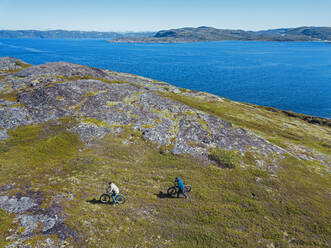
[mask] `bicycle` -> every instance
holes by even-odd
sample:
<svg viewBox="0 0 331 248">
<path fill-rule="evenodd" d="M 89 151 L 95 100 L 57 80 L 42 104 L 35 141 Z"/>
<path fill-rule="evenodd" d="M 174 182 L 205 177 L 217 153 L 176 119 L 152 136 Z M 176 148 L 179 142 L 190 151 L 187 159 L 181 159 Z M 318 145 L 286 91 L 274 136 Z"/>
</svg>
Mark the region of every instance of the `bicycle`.
<svg viewBox="0 0 331 248">
<path fill-rule="evenodd" d="M 177 185 L 176 184 L 173 186 L 169 187 L 167 191 L 168 195 L 173 195 L 177 194 L 179 189 Z M 185 192 L 190 192 L 192 188 L 190 185 L 186 185 L 184 186 L 185 188 Z"/>
<path fill-rule="evenodd" d="M 101 203 L 108 204 L 106 203 L 110 203 L 110 198 L 112 198 L 114 204 L 118 203 L 119 204 L 124 204 L 126 201 L 126 199 L 124 195 L 120 194 L 114 195 L 114 193 L 110 192 L 110 188 L 109 186 L 106 190 L 106 193 L 102 194 L 99 199 Z"/>
</svg>

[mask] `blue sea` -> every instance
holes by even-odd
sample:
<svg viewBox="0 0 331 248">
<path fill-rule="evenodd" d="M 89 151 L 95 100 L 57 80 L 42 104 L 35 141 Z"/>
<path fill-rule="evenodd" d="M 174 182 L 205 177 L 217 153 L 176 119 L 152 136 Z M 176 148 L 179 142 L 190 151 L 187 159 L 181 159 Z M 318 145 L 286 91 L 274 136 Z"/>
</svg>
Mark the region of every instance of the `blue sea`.
<svg viewBox="0 0 331 248">
<path fill-rule="evenodd" d="M 104 40 L 96 40 L 86 39 L 82 40 L 22 39 L 0 39 L 0 56 L 9 56 L 16 57 L 35 65 L 47 62 L 66 61 L 123 72 L 132 73 L 167 82 L 180 87 L 209 92 L 233 100 L 274 107 L 317 116 L 331 118 L 331 43 L 305 42 L 255 42 L 233 41 L 175 44 L 125 44 L 109 43 Z"/>
</svg>

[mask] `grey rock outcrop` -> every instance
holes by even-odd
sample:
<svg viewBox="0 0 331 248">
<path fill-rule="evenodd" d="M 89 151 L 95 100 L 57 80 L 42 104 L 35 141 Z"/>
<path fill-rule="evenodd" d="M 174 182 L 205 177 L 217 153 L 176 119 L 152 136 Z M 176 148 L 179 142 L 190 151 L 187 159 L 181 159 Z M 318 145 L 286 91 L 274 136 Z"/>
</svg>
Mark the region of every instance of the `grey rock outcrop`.
<svg viewBox="0 0 331 248">
<path fill-rule="evenodd" d="M 54 196 L 54 203 L 51 207 L 43 208 L 41 206 L 43 199 L 42 195 L 38 192 L 28 192 L 25 196 L 19 195 L 9 196 L 1 194 L 6 194 L 6 191 L 0 191 L 0 203 L 0 208 L 16 215 L 16 220 L 25 231 L 14 233 L 6 239 L 14 242 L 12 244 L 6 247 L 23 247 L 24 241 L 41 233 L 45 235 L 56 234 L 59 238 L 62 244 L 69 236 L 75 240 L 77 239 L 77 234 L 66 226 L 64 222 L 66 218 L 61 212 L 62 208 L 58 205 L 59 201 L 55 199 L 61 197 L 61 196 Z M 66 199 L 63 195 L 61 200 Z"/>
<path fill-rule="evenodd" d="M 19 59 L 14 58 L 10 57 L 0 57 L 0 72 L 14 71 L 16 70 L 23 69 L 24 65 L 28 65 L 26 63 Z"/>
<path fill-rule="evenodd" d="M 7 94 L 14 94 L 17 99 L 15 103 L 11 100 L 1 100 L 0 109 L 0 139 L 8 138 L 6 131 L 22 125 L 37 124 L 70 116 L 75 117 L 79 122 L 71 131 L 79 133 L 82 139 L 87 142 L 102 138 L 108 133 L 118 133 L 126 127 L 141 132 L 143 138 L 152 142 L 159 146 L 166 146 L 173 154 L 189 154 L 208 161 L 208 150 L 212 147 L 217 147 L 239 151 L 244 154 L 249 147 L 257 148 L 262 153 L 283 153 L 281 149 L 243 129 L 234 127 L 229 123 L 216 117 L 190 107 L 165 96 L 161 93 L 171 90 L 172 94 L 182 94 L 180 89 L 162 82 L 156 82 L 152 80 L 129 74 L 123 74 L 70 63 L 60 62 L 30 67 L 8 76 L 1 80 L 1 85 L 5 85 Z M 183 91 L 183 95 L 188 93 Z"/>
<path fill-rule="evenodd" d="M 78 76 L 82 77 L 87 76 L 98 78 L 106 78 L 109 76 L 105 72 L 100 69 L 89 67 L 71 63 L 63 62 L 57 62 L 53 63 L 47 63 L 42 65 L 34 66 L 18 72 L 13 75 L 17 77 L 22 77 L 26 78 L 38 76 L 38 77 L 47 76 L 52 76 L 71 77 Z"/>
</svg>

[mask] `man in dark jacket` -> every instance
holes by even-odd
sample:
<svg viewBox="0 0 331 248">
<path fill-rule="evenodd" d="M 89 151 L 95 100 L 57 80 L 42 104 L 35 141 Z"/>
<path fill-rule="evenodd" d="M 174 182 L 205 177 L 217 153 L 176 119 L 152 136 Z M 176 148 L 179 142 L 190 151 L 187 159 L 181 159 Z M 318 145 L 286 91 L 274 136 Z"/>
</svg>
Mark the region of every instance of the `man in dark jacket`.
<svg viewBox="0 0 331 248">
<path fill-rule="evenodd" d="M 175 183 L 177 183 L 178 188 L 177 197 L 178 199 L 181 192 L 187 200 L 188 197 L 185 192 L 185 187 L 182 179 L 181 178 L 177 178 L 176 176 Z"/>
</svg>

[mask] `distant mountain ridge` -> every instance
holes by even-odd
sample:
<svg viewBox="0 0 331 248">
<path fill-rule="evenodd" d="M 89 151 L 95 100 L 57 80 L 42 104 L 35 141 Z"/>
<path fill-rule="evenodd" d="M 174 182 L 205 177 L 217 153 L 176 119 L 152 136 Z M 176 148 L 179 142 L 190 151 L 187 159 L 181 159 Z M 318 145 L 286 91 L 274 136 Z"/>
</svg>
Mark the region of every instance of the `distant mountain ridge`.
<svg viewBox="0 0 331 248">
<path fill-rule="evenodd" d="M 58 30 L 50 30 L 46 31 L 34 30 L 0 30 L 0 38 L 37 38 L 66 39 L 82 39 L 86 38 L 103 39 L 111 39 L 124 37 L 140 37 L 151 36 L 155 33 L 151 32 L 126 32 L 122 33 L 116 32 L 110 32 L 88 31 L 80 31 Z"/>
<path fill-rule="evenodd" d="M 110 40 L 110 42 L 118 42 L 141 43 L 171 43 L 190 42 L 213 41 L 229 40 L 260 41 L 331 41 L 331 27 L 309 27 L 287 28 L 269 30 L 255 31 L 236 30 L 224 29 L 217 29 L 212 27 L 200 26 L 202 27 L 195 28 L 189 27 L 176 29 L 162 30 L 158 32 L 152 37 L 123 37 Z"/>
<path fill-rule="evenodd" d="M 190 27 L 175 29 L 163 30 L 156 32 L 110 32 L 88 31 L 51 30 L 42 31 L 40 30 L 0 30 L 0 38 L 39 38 L 62 39 L 110 39 L 110 42 L 139 43 L 172 43 L 191 42 L 210 41 L 233 40 L 239 40 L 274 41 L 331 41 L 331 27 L 309 27 L 287 28 L 274 29 L 257 31 L 252 31 L 225 29 L 220 29 L 204 26 L 196 28 Z"/>
</svg>

